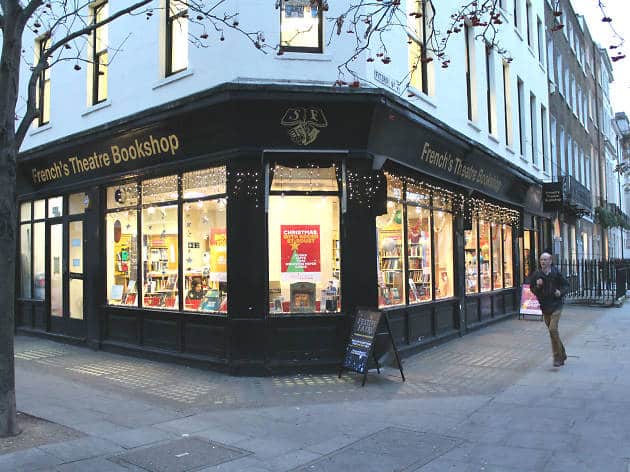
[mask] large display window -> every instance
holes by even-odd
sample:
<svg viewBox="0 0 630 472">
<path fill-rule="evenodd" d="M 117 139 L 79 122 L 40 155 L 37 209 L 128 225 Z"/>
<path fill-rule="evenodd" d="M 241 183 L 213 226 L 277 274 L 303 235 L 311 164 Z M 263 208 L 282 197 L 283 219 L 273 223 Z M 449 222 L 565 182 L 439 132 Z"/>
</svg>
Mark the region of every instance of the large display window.
<svg viewBox="0 0 630 472">
<path fill-rule="evenodd" d="M 19 294 L 21 298 L 26 299 L 44 300 L 46 288 L 46 275 L 45 258 L 46 248 L 45 244 L 46 238 L 46 232 L 45 225 L 47 201 L 44 199 L 20 203 L 19 226 L 20 258 L 19 265 Z M 56 197 L 49 202 L 56 208 L 50 211 L 50 215 L 60 216 L 63 201 L 62 197 Z M 58 262 L 62 261 L 58 257 Z"/>
<path fill-rule="evenodd" d="M 285 314 L 308 313 L 335 313 L 341 310 L 341 286 L 340 273 L 341 249 L 339 235 L 340 212 L 337 167 L 333 164 L 320 164 L 304 168 L 298 168 L 275 164 L 270 167 L 271 184 L 268 201 L 269 281 L 269 313 Z"/>
<path fill-rule="evenodd" d="M 386 307 L 425 302 L 454 296 L 453 257 L 453 202 L 458 199 L 455 194 L 443 189 L 410 179 L 387 174 L 387 213 L 376 217 L 377 242 L 378 284 L 379 306 Z"/>
<path fill-rule="evenodd" d="M 145 308 L 215 313 L 227 313 L 226 174 L 225 166 L 114 186 L 107 189 L 106 235 L 108 268 L 107 277 L 107 298 L 110 305 L 140 306 Z"/>
<path fill-rule="evenodd" d="M 496 214 L 496 221 L 474 217 L 472 221 L 472 229 L 464 231 L 465 245 L 465 276 L 466 294 L 471 294 L 514 287 L 513 272 L 513 229 L 511 225 L 516 223 L 518 215 L 515 211 L 503 209 L 503 215 Z"/>
</svg>

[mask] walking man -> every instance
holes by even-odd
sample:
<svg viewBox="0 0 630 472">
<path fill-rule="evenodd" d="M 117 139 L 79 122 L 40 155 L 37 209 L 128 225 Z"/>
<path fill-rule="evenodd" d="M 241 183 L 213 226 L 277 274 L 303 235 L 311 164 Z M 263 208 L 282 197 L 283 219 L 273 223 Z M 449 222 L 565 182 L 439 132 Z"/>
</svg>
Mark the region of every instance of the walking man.
<svg viewBox="0 0 630 472">
<path fill-rule="evenodd" d="M 554 361 L 553 364 L 556 367 L 562 366 L 567 358 L 565 349 L 559 335 L 558 327 L 563 305 L 563 298 L 569 288 L 569 284 L 567 280 L 552 263 L 552 257 L 549 251 L 544 251 L 540 257 L 540 269 L 534 272 L 530 278 L 531 282 L 531 289 L 538 299 L 540 304 L 544 319 L 549 331 L 551 342 Z"/>
</svg>

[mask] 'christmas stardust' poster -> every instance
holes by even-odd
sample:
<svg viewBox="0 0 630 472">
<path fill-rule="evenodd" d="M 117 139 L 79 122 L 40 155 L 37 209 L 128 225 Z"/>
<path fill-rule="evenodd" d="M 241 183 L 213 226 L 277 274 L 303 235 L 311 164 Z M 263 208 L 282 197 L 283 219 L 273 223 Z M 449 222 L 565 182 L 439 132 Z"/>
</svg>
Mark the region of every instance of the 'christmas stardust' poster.
<svg viewBox="0 0 630 472">
<path fill-rule="evenodd" d="M 288 281 L 319 281 L 321 269 L 320 262 L 320 225 L 280 225 L 281 237 L 281 269 L 282 279 Z"/>
</svg>

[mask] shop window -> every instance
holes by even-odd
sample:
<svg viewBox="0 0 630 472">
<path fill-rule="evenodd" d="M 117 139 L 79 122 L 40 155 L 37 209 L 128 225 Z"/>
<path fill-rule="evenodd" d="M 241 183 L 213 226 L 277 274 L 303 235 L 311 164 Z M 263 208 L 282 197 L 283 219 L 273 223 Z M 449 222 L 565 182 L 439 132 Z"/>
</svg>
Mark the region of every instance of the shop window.
<svg viewBox="0 0 630 472">
<path fill-rule="evenodd" d="M 378 284 L 379 306 L 384 307 L 425 302 L 437 299 L 452 297 L 454 293 L 453 254 L 453 222 L 451 197 L 436 190 L 432 191 L 418 184 L 388 175 L 387 180 L 388 196 L 387 213 L 376 217 L 378 253 Z"/>
<path fill-rule="evenodd" d="M 138 306 L 137 293 L 137 269 L 138 265 L 137 224 L 137 213 L 135 209 L 114 212 L 106 214 L 106 224 L 107 272 L 107 295 L 108 303 L 121 305 Z"/>
<path fill-rule="evenodd" d="M 339 221 L 340 217 L 337 167 L 333 163 L 324 166 L 290 167 L 277 164 L 272 166 L 268 213 L 269 267 L 269 309 L 271 313 L 335 313 L 341 309 L 341 291 L 340 268 L 341 254 Z"/>
<path fill-rule="evenodd" d="M 29 200 L 29 202 L 23 203 L 20 206 L 20 222 L 26 222 L 31 220 L 31 214 L 32 204 Z"/>
<path fill-rule="evenodd" d="M 34 286 L 33 297 L 35 299 L 43 300 L 45 297 L 45 283 L 46 279 L 45 274 L 45 222 L 37 222 L 33 224 L 33 272 L 34 276 L 33 285 Z"/>
<path fill-rule="evenodd" d="M 389 306 L 405 304 L 405 287 L 403 249 L 403 204 L 388 201 L 386 214 L 379 216 L 376 220 L 378 251 L 379 277 L 379 306 Z M 431 285 L 430 271 L 427 275 L 429 289 Z M 430 259 L 430 246 L 428 255 Z"/>
<path fill-rule="evenodd" d="M 59 196 L 60 197 L 48 198 L 48 218 L 54 218 L 58 217 L 63 216 L 63 197 Z"/>
<path fill-rule="evenodd" d="M 32 226 L 30 223 L 20 224 L 20 285 L 21 289 L 20 294 L 21 298 L 28 299 L 32 298 L 31 262 L 32 248 Z"/>
<path fill-rule="evenodd" d="M 273 169 L 273 177 L 271 187 L 271 192 L 290 192 L 294 191 L 305 192 L 338 192 L 337 169 L 334 165 L 325 168 L 311 167 L 296 168 L 277 165 Z"/>
<path fill-rule="evenodd" d="M 85 212 L 86 202 L 86 193 L 77 193 L 69 195 L 68 200 L 68 211 L 70 215 L 81 214 Z"/>
<path fill-rule="evenodd" d="M 509 288 L 514 286 L 513 273 L 513 269 L 512 230 L 511 226 L 507 225 L 503 225 L 502 229 L 503 231 L 503 260 L 504 282 L 504 287 Z"/>
<path fill-rule="evenodd" d="M 188 68 L 188 3 L 180 0 L 166 0 L 166 6 L 165 10 L 166 16 L 166 43 L 165 47 L 166 55 L 166 66 L 165 75 L 168 76 L 184 70 Z"/>
<path fill-rule="evenodd" d="M 319 53 L 323 51 L 323 18 L 321 4 L 320 0 L 313 1 L 303 0 L 281 0 L 280 25 L 281 29 L 280 38 L 280 44 L 281 50 L 288 51 Z"/>
<path fill-rule="evenodd" d="M 435 258 L 434 262 L 435 270 L 435 298 L 438 299 L 453 297 L 453 223 L 452 214 L 442 210 L 433 210 L 434 232 L 434 238 Z"/>
<path fill-rule="evenodd" d="M 33 212 L 33 218 L 36 220 L 45 218 L 46 201 L 42 199 L 43 200 L 38 200 L 34 201 Z"/>
<path fill-rule="evenodd" d="M 479 222 L 479 255 L 480 277 L 480 291 L 483 292 L 490 291 L 492 287 L 491 282 L 491 270 L 490 233 L 490 222 L 481 220 Z"/>
<path fill-rule="evenodd" d="M 179 310 L 183 306 L 184 310 L 199 312 L 227 312 L 226 181 L 226 167 L 218 167 L 141 181 L 140 186 L 135 181 L 107 188 L 106 234 L 108 267 L 107 278 L 107 298 L 110 305 L 140 306 L 148 308 Z M 184 300 L 180 303 L 180 293 L 183 289 Z M 182 189 L 180 196 L 178 188 L 180 180 Z M 180 231 L 183 247 L 179 247 Z"/>
<path fill-rule="evenodd" d="M 478 248 L 477 225 L 477 221 L 473 220 L 471 229 L 464 232 L 465 248 L 465 274 L 466 280 L 465 284 L 466 288 L 466 294 L 477 293 L 479 290 L 479 269 Z"/>
<path fill-rule="evenodd" d="M 138 204 L 138 185 L 135 183 L 125 184 L 107 188 L 107 209 L 113 209 L 134 206 Z"/>
<path fill-rule="evenodd" d="M 179 252 L 178 243 L 178 210 L 176 204 L 166 204 L 146 207 L 141 211 L 142 229 L 141 235 L 143 258 L 142 274 L 143 292 L 143 306 L 147 307 L 165 309 L 178 309 L 178 256 Z M 145 192 L 143 183 L 143 196 Z"/>
<path fill-rule="evenodd" d="M 501 226 L 491 222 L 492 246 L 492 289 L 499 289 L 503 288 L 503 275 L 502 252 L 502 237 Z"/>
<path fill-rule="evenodd" d="M 227 243 L 226 220 L 226 201 L 223 197 L 221 199 L 183 203 L 183 240 L 184 288 L 186 292 L 184 310 L 207 312 L 227 312 Z"/>
<path fill-rule="evenodd" d="M 49 263 L 50 285 L 50 315 L 54 317 L 63 317 L 63 273 L 62 269 L 63 257 L 63 224 L 55 224 L 50 226 L 50 258 Z"/>
</svg>

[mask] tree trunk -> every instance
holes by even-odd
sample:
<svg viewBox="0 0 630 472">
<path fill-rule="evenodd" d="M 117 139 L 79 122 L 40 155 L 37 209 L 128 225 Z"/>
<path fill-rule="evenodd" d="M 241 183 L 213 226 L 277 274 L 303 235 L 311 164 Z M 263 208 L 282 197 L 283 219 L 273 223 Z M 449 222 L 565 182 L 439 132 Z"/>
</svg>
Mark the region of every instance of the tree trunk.
<svg viewBox="0 0 630 472">
<path fill-rule="evenodd" d="M 19 145 L 16 141 L 15 124 L 15 108 L 18 94 L 19 72 L 23 25 L 16 2 L 3 3 L 4 15 L 2 46 L 2 53 L 0 57 L 0 437 L 18 433 L 16 414 L 14 360 L 14 302 L 15 290 L 16 226 L 17 219 L 16 202 L 16 158 Z"/>
</svg>

